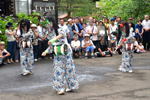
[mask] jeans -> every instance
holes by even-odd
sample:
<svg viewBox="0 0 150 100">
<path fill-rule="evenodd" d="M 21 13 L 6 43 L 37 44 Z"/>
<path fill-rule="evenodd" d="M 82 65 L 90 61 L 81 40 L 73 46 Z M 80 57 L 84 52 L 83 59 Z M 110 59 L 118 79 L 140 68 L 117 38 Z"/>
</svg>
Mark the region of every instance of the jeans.
<svg viewBox="0 0 150 100">
<path fill-rule="evenodd" d="M 19 52 L 20 48 L 19 50 L 15 45 L 15 60 L 19 60 L 19 56 L 20 50 Z M 17 41 L 16 44 L 18 43 Z"/>
<path fill-rule="evenodd" d="M 14 57 L 15 45 L 15 41 L 11 41 L 13 42 L 7 42 L 7 47 L 8 51 L 10 54 L 10 56 L 6 58 L 9 59 Z"/>
<path fill-rule="evenodd" d="M 94 50 L 94 47 L 93 46 L 89 46 L 86 48 L 86 52 L 90 52 Z"/>
<path fill-rule="evenodd" d="M 38 45 L 37 45 L 33 46 L 34 59 L 37 59 L 38 49 Z"/>
<path fill-rule="evenodd" d="M 77 48 L 76 52 L 74 48 L 72 48 L 72 50 L 74 53 L 78 53 L 82 51 L 81 50 L 80 48 Z"/>
<path fill-rule="evenodd" d="M 43 41 L 45 42 L 38 40 L 38 58 L 44 58 L 44 57 L 40 55 L 46 50 L 47 45 L 47 41 Z"/>
</svg>

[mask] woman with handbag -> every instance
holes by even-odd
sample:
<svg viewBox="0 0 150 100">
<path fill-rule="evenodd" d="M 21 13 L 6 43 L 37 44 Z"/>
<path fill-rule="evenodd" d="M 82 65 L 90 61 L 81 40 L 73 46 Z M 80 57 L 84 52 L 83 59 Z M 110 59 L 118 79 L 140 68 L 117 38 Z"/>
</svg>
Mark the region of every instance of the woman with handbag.
<svg viewBox="0 0 150 100">
<path fill-rule="evenodd" d="M 20 21 L 20 31 L 21 33 L 19 37 L 20 39 L 19 44 L 20 42 L 20 63 L 22 71 L 22 75 L 24 75 L 24 76 L 28 74 L 33 74 L 34 62 L 33 46 L 32 45 L 33 33 L 31 29 L 30 28 L 30 21 L 28 19 L 24 19 Z"/>
<path fill-rule="evenodd" d="M 15 62 L 19 62 L 19 52 L 20 48 L 19 43 L 20 39 L 17 37 L 21 34 L 20 31 L 20 22 L 18 22 L 18 27 L 15 33 L 16 42 L 15 51 Z"/>
<path fill-rule="evenodd" d="M 72 55 L 72 51 L 70 46 L 67 41 L 67 36 L 64 30 L 60 28 L 58 28 L 58 26 L 55 21 L 53 17 L 49 17 L 45 18 L 48 19 L 50 23 L 54 23 L 52 24 L 56 35 L 56 37 L 52 39 L 48 42 L 49 46 L 47 50 L 42 53 L 43 56 L 46 56 L 47 53 L 51 53 L 53 50 L 58 53 L 60 51 L 55 50 L 55 47 L 60 45 L 61 45 L 61 46 L 65 44 L 68 48 L 66 49 L 67 53 L 65 54 L 57 54 L 55 53 L 53 65 L 54 65 L 53 68 L 53 72 L 54 76 L 53 81 L 53 89 L 59 94 L 64 94 L 65 92 L 64 93 L 65 88 L 64 83 L 64 76 L 65 76 L 67 83 L 67 87 L 66 92 L 68 92 L 72 90 L 73 89 L 77 89 L 79 88 L 79 84 L 77 79 L 76 76 L 76 72 L 74 62 Z M 55 45 L 56 46 L 53 48 L 51 48 L 51 45 Z"/>
</svg>

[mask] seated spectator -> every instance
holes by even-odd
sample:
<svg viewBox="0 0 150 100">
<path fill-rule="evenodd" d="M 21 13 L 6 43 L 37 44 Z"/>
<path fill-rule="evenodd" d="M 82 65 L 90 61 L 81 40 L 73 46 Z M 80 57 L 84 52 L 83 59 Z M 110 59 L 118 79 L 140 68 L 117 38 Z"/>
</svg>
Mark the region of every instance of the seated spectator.
<svg viewBox="0 0 150 100">
<path fill-rule="evenodd" d="M 140 52 L 146 52 L 144 49 L 144 47 L 141 41 L 139 44 L 139 48 Z"/>
<path fill-rule="evenodd" d="M 134 53 L 140 53 L 139 46 L 137 39 L 137 38 L 138 37 L 134 36 L 135 37 L 134 42 Z"/>
<path fill-rule="evenodd" d="M 74 35 L 74 39 L 75 40 L 71 41 L 71 45 L 73 53 L 75 53 L 75 56 L 78 56 L 79 53 L 79 58 L 83 58 L 81 57 L 81 53 L 80 42 L 78 39 L 78 35 L 76 34 Z M 77 55 L 77 53 L 78 53 L 78 54 Z"/>
<path fill-rule="evenodd" d="M 0 65 L 4 65 L 4 59 L 9 56 L 10 56 L 10 53 L 6 51 L 8 50 L 5 49 L 5 42 L 1 41 L 0 44 Z"/>
<path fill-rule="evenodd" d="M 80 19 L 80 24 L 83 24 L 84 22 L 84 18 L 82 16 Z"/>
<path fill-rule="evenodd" d="M 85 52 L 86 52 L 85 55 L 86 60 L 88 57 L 88 53 L 91 52 L 91 57 L 94 58 L 94 53 L 93 55 L 94 50 L 94 46 L 95 47 L 93 43 L 89 38 L 89 34 L 85 34 L 84 37 L 85 38 L 82 42 L 82 47 Z"/>
<path fill-rule="evenodd" d="M 98 56 L 96 57 L 111 57 L 112 56 L 112 52 L 110 48 L 109 51 L 106 43 L 105 40 L 104 36 L 101 40 L 101 42 L 98 42 L 98 51 L 100 51 L 94 54 Z"/>
</svg>

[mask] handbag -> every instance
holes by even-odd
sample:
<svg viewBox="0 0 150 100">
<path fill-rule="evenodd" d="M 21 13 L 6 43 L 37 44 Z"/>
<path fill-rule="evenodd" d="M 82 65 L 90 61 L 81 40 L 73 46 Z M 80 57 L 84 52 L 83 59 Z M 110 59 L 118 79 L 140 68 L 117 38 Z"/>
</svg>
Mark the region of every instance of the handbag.
<svg viewBox="0 0 150 100">
<path fill-rule="evenodd" d="M 19 42 L 16 42 L 16 49 L 20 49 L 20 47 Z"/>
</svg>

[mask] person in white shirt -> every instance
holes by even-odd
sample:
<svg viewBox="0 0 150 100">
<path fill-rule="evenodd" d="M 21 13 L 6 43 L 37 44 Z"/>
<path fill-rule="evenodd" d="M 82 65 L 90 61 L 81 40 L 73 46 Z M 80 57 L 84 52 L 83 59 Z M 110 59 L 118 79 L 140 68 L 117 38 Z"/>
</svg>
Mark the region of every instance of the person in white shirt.
<svg viewBox="0 0 150 100">
<path fill-rule="evenodd" d="M 69 32 L 70 32 L 67 26 L 65 25 L 64 24 L 64 19 L 60 19 L 59 23 L 61 24 L 57 25 L 64 30 L 66 32 L 67 36 L 68 43 L 71 43 L 69 42 L 70 36 Z"/>
<path fill-rule="evenodd" d="M 78 39 L 78 35 L 76 34 L 74 35 L 74 39 L 75 40 L 71 41 L 72 52 L 73 51 L 77 57 L 78 55 L 79 53 L 79 57 L 81 60 L 81 57 L 82 59 L 81 54 L 80 41 Z M 77 55 L 77 53 L 78 53 L 78 54 Z"/>
<path fill-rule="evenodd" d="M 148 45 L 147 50 L 150 50 L 150 23 L 149 16 L 147 15 L 145 15 L 145 21 L 144 19 L 142 23 L 144 31 L 143 36 L 143 41 L 144 49 L 146 49 L 146 44 L 148 41 Z"/>
<path fill-rule="evenodd" d="M 114 52 L 115 54 L 114 49 L 116 46 L 117 32 L 117 27 L 118 26 L 114 25 L 115 20 L 116 19 L 112 18 L 110 19 L 111 23 L 108 27 L 108 48 L 111 49 L 112 47 L 113 54 Z"/>
<path fill-rule="evenodd" d="M 2 33 L 0 29 L 0 31 L 0 36 Z"/>
<path fill-rule="evenodd" d="M 98 30 L 96 26 L 94 26 L 93 21 L 94 20 L 90 20 L 89 22 L 89 26 L 87 26 L 86 31 L 87 34 L 92 35 L 92 40 L 95 46 L 97 47 L 97 42 L 98 38 L 97 33 L 98 35 Z"/>
<path fill-rule="evenodd" d="M 85 34 L 84 37 L 85 38 L 82 42 L 82 47 L 84 51 L 85 49 L 86 54 L 85 55 L 86 60 L 88 57 L 88 53 L 91 52 L 91 57 L 94 58 L 94 53 L 93 55 L 94 51 L 94 47 L 95 47 L 93 43 L 89 38 L 89 34 Z"/>
</svg>

